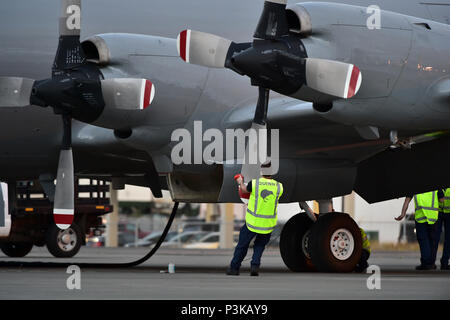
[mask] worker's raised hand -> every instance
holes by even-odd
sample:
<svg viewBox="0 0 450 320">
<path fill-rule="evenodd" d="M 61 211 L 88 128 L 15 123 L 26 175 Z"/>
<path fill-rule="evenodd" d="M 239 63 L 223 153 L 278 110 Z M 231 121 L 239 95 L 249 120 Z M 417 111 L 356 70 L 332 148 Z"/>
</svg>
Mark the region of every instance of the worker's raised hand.
<svg viewBox="0 0 450 320">
<path fill-rule="evenodd" d="M 243 183 L 243 176 L 240 174 L 238 174 L 234 176 L 234 179 L 239 185 Z"/>
</svg>

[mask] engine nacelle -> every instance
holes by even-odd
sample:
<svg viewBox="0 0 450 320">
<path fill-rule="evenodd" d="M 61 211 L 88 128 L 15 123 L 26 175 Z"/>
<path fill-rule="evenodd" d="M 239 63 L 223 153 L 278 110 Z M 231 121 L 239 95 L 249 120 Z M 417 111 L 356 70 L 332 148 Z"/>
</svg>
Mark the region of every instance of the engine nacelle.
<svg viewBox="0 0 450 320">
<path fill-rule="evenodd" d="M 175 40 L 171 39 L 154 36 L 136 34 L 118 33 L 113 33 L 109 34 L 101 34 L 90 37 L 82 42 L 82 47 L 87 59 L 91 62 L 103 67 L 108 66 L 126 66 L 129 62 L 130 56 L 148 55 L 159 56 L 177 56 Z"/>
<path fill-rule="evenodd" d="M 139 74 L 134 68 L 134 65 L 130 61 L 130 56 L 143 55 L 173 55 L 173 40 L 157 37 L 134 34 L 114 33 L 116 34 L 102 34 L 93 36 L 82 42 L 82 47 L 88 61 L 99 66 L 102 74 L 105 80 L 102 80 L 102 91 L 105 101 L 105 107 L 100 116 L 92 123 L 95 125 L 122 130 L 127 129 L 132 126 L 138 125 L 142 119 L 142 114 L 138 111 L 145 109 L 153 99 L 155 95 L 155 86 L 151 81 L 144 79 L 134 79 L 134 75 Z"/>
<path fill-rule="evenodd" d="M 102 91 L 103 97 L 105 102 L 105 106 L 101 114 L 93 123 L 93 124 L 104 127 L 108 127 L 114 129 L 127 129 L 128 125 L 122 120 L 129 116 L 136 117 L 140 117 L 140 111 L 145 109 L 149 106 L 155 95 L 155 88 L 151 81 L 144 79 L 122 78 L 105 79 L 101 81 Z"/>
<path fill-rule="evenodd" d="M 300 4 L 296 4 L 287 8 L 286 12 L 288 23 L 289 31 L 297 34 L 302 37 L 306 37 L 312 34 L 312 26 L 311 17 L 307 10 Z"/>
<path fill-rule="evenodd" d="M 289 28 L 292 33 L 300 36 L 309 57 L 335 60 L 356 65 L 360 69 L 363 81 L 359 92 L 351 99 L 345 101 L 328 99 L 302 87 L 294 98 L 315 102 L 314 107 L 322 116 L 333 121 L 356 126 L 373 126 L 391 129 L 411 129 L 436 130 L 447 129 L 450 110 L 444 100 L 448 99 L 448 71 L 450 67 L 447 58 L 450 53 L 448 46 L 450 28 L 446 25 L 428 20 L 373 8 L 333 3 L 309 2 L 295 4 L 287 8 Z"/>
<path fill-rule="evenodd" d="M 315 3 L 300 3 L 288 7 L 287 12 L 288 22 L 290 31 L 302 38 L 308 57 L 338 61 L 355 65 L 360 69 L 363 81 L 360 89 L 354 99 L 361 99 L 385 97 L 390 95 L 408 57 L 412 37 L 411 26 L 403 15 L 390 12 L 382 11 L 382 23 L 380 29 L 374 30 L 369 29 L 368 24 L 372 14 L 367 12 L 367 8 L 343 4 L 314 2 Z M 330 97 L 322 97 L 308 88 L 302 88 L 294 97 L 299 99 L 316 102 L 331 102 Z"/>
</svg>

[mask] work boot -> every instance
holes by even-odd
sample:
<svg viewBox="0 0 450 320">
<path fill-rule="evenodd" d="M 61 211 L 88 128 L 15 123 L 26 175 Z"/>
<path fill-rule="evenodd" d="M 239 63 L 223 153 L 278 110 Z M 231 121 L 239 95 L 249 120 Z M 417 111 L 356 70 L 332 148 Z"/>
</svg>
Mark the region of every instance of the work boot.
<svg viewBox="0 0 450 320">
<path fill-rule="evenodd" d="M 367 262 L 362 262 L 364 263 L 358 264 L 355 268 L 355 272 L 358 273 L 363 273 L 369 266 Z"/>
<path fill-rule="evenodd" d="M 418 266 L 414 269 L 422 271 L 425 270 L 431 270 L 433 269 L 433 265 L 420 265 Z"/>
<path fill-rule="evenodd" d="M 230 275 L 237 276 L 239 275 L 239 270 L 229 268 L 226 273 L 226 275 Z"/>
<path fill-rule="evenodd" d="M 362 273 L 368 268 L 363 267 L 358 265 L 355 269 L 354 271 L 357 273 Z"/>
<path fill-rule="evenodd" d="M 259 267 L 257 266 L 251 266 L 251 270 L 250 275 L 253 276 L 259 276 Z"/>
</svg>

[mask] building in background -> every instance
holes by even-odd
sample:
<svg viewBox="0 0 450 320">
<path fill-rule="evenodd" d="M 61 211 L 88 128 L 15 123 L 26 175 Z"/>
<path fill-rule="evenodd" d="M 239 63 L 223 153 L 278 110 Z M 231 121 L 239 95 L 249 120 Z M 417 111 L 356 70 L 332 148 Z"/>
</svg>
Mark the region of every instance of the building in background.
<svg viewBox="0 0 450 320">
<path fill-rule="evenodd" d="M 362 228 L 366 231 L 373 241 L 378 241 L 382 243 L 398 243 L 402 224 L 394 220 L 400 213 L 404 198 L 373 204 L 369 204 L 357 194 L 353 193 L 347 196 L 333 199 L 334 210 L 349 213 Z M 121 223 L 128 222 L 137 225 L 139 232 L 150 232 L 163 229 L 172 207 L 172 201 L 169 192 L 164 191 L 161 199 L 154 198 L 149 188 L 126 185 L 126 189 L 117 191 L 121 215 L 119 219 Z M 207 222 L 230 223 L 230 214 L 225 218 L 226 212 L 231 210 L 234 221 L 244 221 L 246 209 L 245 204 L 231 204 L 227 206 L 223 204 L 199 204 L 197 219 L 202 219 Z M 279 204 L 279 220 L 281 224 L 285 222 L 300 211 L 299 203 Z M 179 217 L 174 223 L 172 229 L 181 229 L 183 217 Z M 408 212 L 414 213 L 414 205 L 411 204 Z M 314 202 L 309 202 L 310 206 L 314 208 Z"/>
</svg>

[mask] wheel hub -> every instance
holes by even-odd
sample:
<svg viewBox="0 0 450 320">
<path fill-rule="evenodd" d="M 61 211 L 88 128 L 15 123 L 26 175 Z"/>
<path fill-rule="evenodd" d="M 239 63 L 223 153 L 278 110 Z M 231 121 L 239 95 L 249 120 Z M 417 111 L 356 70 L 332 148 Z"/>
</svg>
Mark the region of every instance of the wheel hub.
<svg viewBox="0 0 450 320">
<path fill-rule="evenodd" d="M 332 234 L 330 242 L 330 248 L 332 253 L 334 257 L 341 261 L 346 260 L 351 256 L 354 250 L 355 244 L 354 238 L 350 231 L 346 229 L 338 229 Z"/>
<path fill-rule="evenodd" d="M 58 241 L 57 241 L 59 248 L 66 252 L 69 251 L 73 250 L 76 245 L 77 241 L 77 237 L 76 234 L 72 228 L 67 228 L 69 229 L 59 231 L 58 237 Z"/>
<path fill-rule="evenodd" d="M 66 234 L 64 234 L 61 238 L 61 242 L 64 244 L 69 244 L 70 242 L 70 235 Z"/>
</svg>

